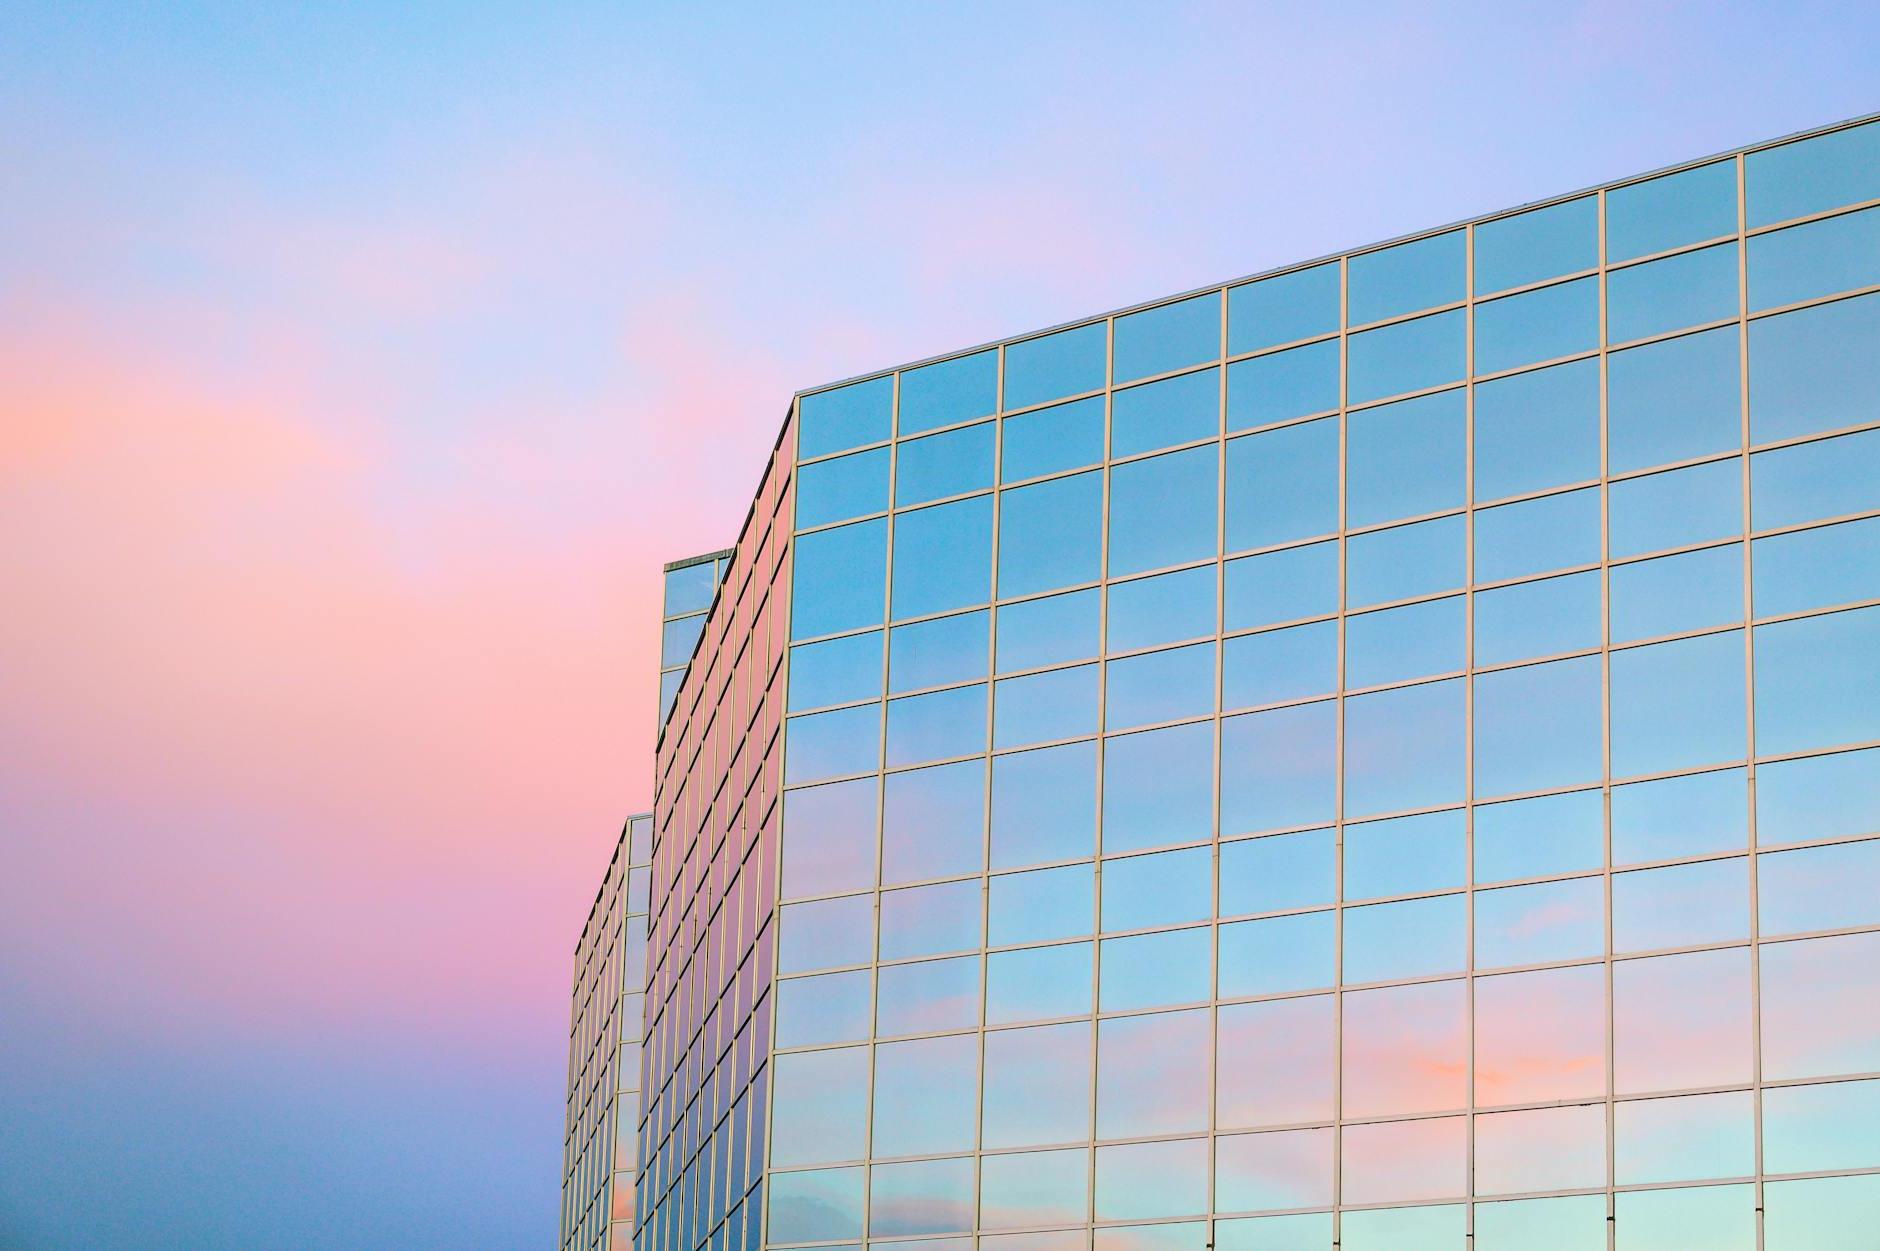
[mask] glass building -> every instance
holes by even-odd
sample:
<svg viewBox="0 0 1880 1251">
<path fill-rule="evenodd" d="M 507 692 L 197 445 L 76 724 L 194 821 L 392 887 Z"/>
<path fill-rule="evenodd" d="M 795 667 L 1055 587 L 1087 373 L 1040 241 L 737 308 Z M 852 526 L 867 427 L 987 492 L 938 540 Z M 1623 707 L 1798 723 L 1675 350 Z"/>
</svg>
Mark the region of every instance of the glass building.
<svg viewBox="0 0 1880 1251">
<path fill-rule="evenodd" d="M 1871 1251 L 1880 1221 L 1880 120 L 1743 150 L 796 396 L 682 674 L 657 749 L 638 1251 L 862 1248 L 944 1251 Z"/>
<path fill-rule="evenodd" d="M 664 567 L 658 718 L 662 726 L 669 715 L 687 664 L 697 646 L 714 592 L 724 573 L 731 551 L 723 550 L 670 562 Z"/>
<path fill-rule="evenodd" d="M 653 815 L 645 812 L 628 818 L 576 950 L 570 1035 L 559 1248 L 563 1251 L 604 1251 L 631 1246 L 637 1130 L 640 1118 L 639 1085 Z"/>
</svg>

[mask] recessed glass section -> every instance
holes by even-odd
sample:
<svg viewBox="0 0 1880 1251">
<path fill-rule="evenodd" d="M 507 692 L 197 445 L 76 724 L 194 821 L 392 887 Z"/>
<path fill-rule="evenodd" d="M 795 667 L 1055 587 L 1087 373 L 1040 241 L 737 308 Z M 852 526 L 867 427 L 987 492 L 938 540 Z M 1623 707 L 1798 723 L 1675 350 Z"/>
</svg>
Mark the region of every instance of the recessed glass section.
<svg viewBox="0 0 1880 1251">
<path fill-rule="evenodd" d="M 1880 517 L 1767 537 L 1753 541 L 1754 610 L 1758 616 L 1776 616 L 1880 597 Z"/>
<path fill-rule="evenodd" d="M 985 861 L 985 810 L 986 772 L 983 760 L 889 774 L 884 783 L 882 850 L 882 874 L 885 885 L 981 871 Z"/>
<path fill-rule="evenodd" d="M 994 875 L 988 883 L 990 945 L 1000 946 L 1083 937 L 1092 933 L 1095 902 L 1094 869 L 1089 863 L 1019 873 Z"/>
<path fill-rule="evenodd" d="M 981 989 L 980 959 L 975 955 L 957 958 L 884 966 L 880 969 L 876 1013 L 876 1033 L 883 1036 L 974 1028 L 979 1024 Z"/>
<path fill-rule="evenodd" d="M 1588 656 L 1476 675 L 1474 679 L 1474 789 L 1477 796 L 1506 795 L 1595 782 L 1603 775 L 1603 683 L 1600 657 Z"/>
<path fill-rule="evenodd" d="M 1104 931 L 1139 929 L 1206 920 L 1213 912 L 1214 859 L 1209 848 L 1194 848 L 1107 860 L 1103 866 L 1100 920 Z"/>
<path fill-rule="evenodd" d="M 886 891 L 880 895 L 880 959 L 893 960 L 951 953 L 981 946 L 981 886 L 977 879 L 950 883 Z"/>
<path fill-rule="evenodd" d="M 893 700 L 888 703 L 885 759 L 889 768 L 982 753 L 986 750 L 986 687 L 982 684 Z"/>
<path fill-rule="evenodd" d="M 1468 896 L 1454 894 L 1347 908 L 1343 911 L 1344 933 L 1344 980 L 1349 983 L 1394 980 L 1463 970 L 1468 964 Z"/>
<path fill-rule="evenodd" d="M 1457 889 L 1467 884 L 1466 813 L 1459 809 L 1348 825 L 1345 830 L 1344 898 L 1351 900 Z"/>
<path fill-rule="evenodd" d="M 1328 910 L 1230 923 L 1219 926 L 1220 979 L 1218 993 L 1221 998 L 1267 995 L 1332 986 L 1337 981 L 1336 914 Z"/>
<path fill-rule="evenodd" d="M 1205 926 L 1194 929 L 1161 932 L 1103 940 L 1099 947 L 1099 1009 L 1104 1012 L 1125 1011 L 1205 1001 L 1211 997 L 1213 928 Z"/>
<path fill-rule="evenodd" d="M 1761 626 L 1755 631 L 1756 747 L 1760 754 L 1784 754 L 1880 739 L 1880 667 L 1871 662 L 1880 652 L 1880 606 Z"/>
</svg>

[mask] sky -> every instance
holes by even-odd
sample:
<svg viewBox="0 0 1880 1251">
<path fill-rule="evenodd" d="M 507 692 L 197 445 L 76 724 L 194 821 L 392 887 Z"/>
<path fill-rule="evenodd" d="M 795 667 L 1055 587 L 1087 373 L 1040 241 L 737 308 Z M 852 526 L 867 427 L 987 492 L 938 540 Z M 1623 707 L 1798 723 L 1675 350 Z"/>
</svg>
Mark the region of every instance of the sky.
<svg viewBox="0 0 1880 1251">
<path fill-rule="evenodd" d="M 556 1234 L 572 949 L 625 815 L 649 803 L 661 562 L 733 541 L 792 391 L 1880 109 L 1880 7 L 1852 3 L 1062 4 L 116 4 L 9 0 L 0 15 L 0 1248 L 548 1248 Z"/>
</svg>

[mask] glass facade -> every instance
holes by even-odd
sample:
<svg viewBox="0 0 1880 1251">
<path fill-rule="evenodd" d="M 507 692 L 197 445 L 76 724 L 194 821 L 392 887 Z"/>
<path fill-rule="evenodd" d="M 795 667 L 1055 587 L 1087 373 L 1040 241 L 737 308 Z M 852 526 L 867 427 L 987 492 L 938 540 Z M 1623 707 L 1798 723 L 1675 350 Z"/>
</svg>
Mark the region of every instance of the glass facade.
<svg viewBox="0 0 1880 1251">
<path fill-rule="evenodd" d="M 1880 123 L 1872 120 L 1715 159 L 798 397 L 660 743 L 640 1251 L 908 1245 L 910 1251 L 1498 1251 L 1838 1251 L 1869 1247 L 1880 1199 Z"/>
<path fill-rule="evenodd" d="M 667 563 L 663 571 L 658 720 L 662 727 L 670 714 L 687 665 L 698 646 L 717 587 L 722 580 L 731 551 L 724 550 Z"/>
</svg>

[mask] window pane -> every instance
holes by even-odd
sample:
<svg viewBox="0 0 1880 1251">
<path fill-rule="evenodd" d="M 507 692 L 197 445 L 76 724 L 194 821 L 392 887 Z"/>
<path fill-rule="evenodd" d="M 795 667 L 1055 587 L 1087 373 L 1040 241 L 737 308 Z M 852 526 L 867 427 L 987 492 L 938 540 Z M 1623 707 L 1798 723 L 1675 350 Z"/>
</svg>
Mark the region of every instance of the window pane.
<svg viewBox="0 0 1880 1251">
<path fill-rule="evenodd" d="M 884 883 L 889 884 L 981 871 L 985 858 L 985 762 L 971 761 L 888 775 L 885 781 L 882 861 Z"/>
<path fill-rule="evenodd" d="M 868 1038 L 872 1031 L 871 975 L 866 969 L 857 971 L 781 981 L 777 985 L 776 1046 L 780 1048 L 824 1044 Z"/>
<path fill-rule="evenodd" d="M 1745 181 L 1748 206 L 1748 225 L 1752 228 L 1869 199 L 1880 198 L 1880 126 L 1870 123 L 1748 154 L 1745 160 Z"/>
<path fill-rule="evenodd" d="M 1081 1149 L 985 1156 L 981 1162 L 980 1201 L 980 1226 L 991 1230 L 1064 1223 L 1078 1223 L 1085 1220 L 1088 1202 L 1089 1156 L 1087 1149 Z"/>
<path fill-rule="evenodd" d="M 1114 380 L 1120 383 L 1220 357 L 1221 320 L 1221 298 L 1218 292 L 1212 292 L 1116 318 Z"/>
<path fill-rule="evenodd" d="M 1096 1176 L 1095 1218 L 1099 1221 L 1157 1218 L 1202 1213 L 1207 1210 L 1208 1168 L 1208 1142 L 1206 1138 L 1101 1147 L 1096 1150 Z"/>
<path fill-rule="evenodd" d="M 1766 1078 L 1781 1079 L 1831 1076 L 1880 1070 L 1880 933 L 1867 933 L 1764 945 L 1761 953 L 1763 1065 Z"/>
<path fill-rule="evenodd" d="M 1466 1194 L 1466 1118 L 1453 1117 L 1347 1126 L 1343 1132 L 1343 1199 L 1349 1203 L 1404 1202 Z M 1395 1241 L 1372 1245 L 1394 1249 L 1404 1244 Z"/>
<path fill-rule="evenodd" d="M 1208 566 L 1114 584 L 1108 588 L 1108 649 L 1122 651 L 1211 635 L 1215 632 L 1217 570 Z"/>
<path fill-rule="evenodd" d="M 1880 282 L 1880 210 L 1868 209 L 1752 238 L 1749 243 L 1748 272 L 1751 311 L 1812 299 Z"/>
<path fill-rule="evenodd" d="M 1205 926 L 1200 928 L 1103 940 L 1100 944 L 1099 1009 L 1105 1013 L 1204 1001 L 1211 998 L 1213 930 Z"/>
<path fill-rule="evenodd" d="M 1478 806 L 1474 811 L 1475 880 L 1483 883 L 1599 869 L 1605 862 L 1605 821 L 1603 800 L 1596 790 Z"/>
<path fill-rule="evenodd" d="M 1668 860 L 1746 847 L 1748 840 L 1748 790 L 1746 770 L 1734 769 L 1615 787 L 1612 793 L 1612 851 L 1614 864 Z"/>
<path fill-rule="evenodd" d="M 1336 792 L 1335 705 L 1330 701 L 1222 719 L 1221 820 L 1222 833 L 1232 834 L 1307 825 L 1333 820 Z"/>
<path fill-rule="evenodd" d="M 1331 339 L 1236 362 L 1228 367 L 1227 428 L 1230 432 L 1248 429 L 1338 408 L 1341 358 L 1339 340 Z"/>
<path fill-rule="evenodd" d="M 988 613 L 983 610 L 894 628 L 889 635 L 889 686 L 893 693 L 983 677 L 986 671 Z"/>
<path fill-rule="evenodd" d="M 1737 448 L 1742 441 L 1741 382 L 1739 335 L 1735 327 L 1723 327 L 1614 353 L 1608 359 L 1608 460 L 1612 472 L 1621 473 Z"/>
<path fill-rule="evenodd" d="M 1760 767 L 1757 787 L 1758 843 L 1764 846 L 1867 833 L 1880 828 L 1880 749 L 1765 764 Z"/>
<path fill-rule="evenodd" d="M 1754 609 L 1759 616 L 1777 615 L 1848 603 L 1859 599 L 1880 598 L 1880 519 L 1870 519 L 1758 539 L 1753 542 Z"/>
<path fill-rule="evenodd" d="M 889 701 L 887 712 L 886 763 L 889 768 L 985 752 L 986 748 L 986 687 L 982 684 Z"/>
<path fill-rule="evenodd" d="M 1321 622 L 1227 639 L 1224 645 L 1223 706 L 1246 707 L 1332 692 L 1337 686 L 1337 623 Z"/>
<path fill-rule="evenodd" d="M 1606 200 L 1608 260 L 1617 262 L 1735 233 L 1737 228 L 1737 197 L 1735 161 L 1726 160 L 1608 191 Z"/>
<path fill-rule="evenodd" d="M 673 616 L 706 610 L 710 605 L 716 589 L 715 562 L 707 560 L 668 571 L 664 574 L 663 599 L 663 616 Z"/>
<path fill-rule="evenodd" d="M 882 1035 L 929 1032 L 948 1029 L 974 1029 L 979 1023 L 981 994 L 980 961 L 978 955 L 953 959 L 924 961 L 910 964 L 885 966 L 880 969 L 877 1032 Z"/>
<path fill-rule="evenodd" d="M 874 895 L 857 895 L 786 906 L 781 909 L 778 964 L 780 972 L 789 973 L 869 962 L 875 947 Z"/>
<path fill-rule="evenodd" d="M 774 1059 L 774 1094 L 770 1143 L 771 1162 L 777 1166 L 862 1158 L 865 1154 L 868 1077 L 868 1051 L 866 1046 L 779 1056 Z"/>
<path fill-rule="evenodd" d="M 1268 546 L 1337 530 L 1338 420 L 1329 418 L 1233 440 L 1227 444 L 1227 546 L 1231 550 Z"/>
<path fill-rule="evenodd" d="M 994 426 L 990 422 L 929 437 L 904 442 L 898 447 L 895 471 L 895 506 L 905 507 L 949 496 L 992 487 L 994 474 Z"/>
<path fill-rule="evenodd" d="M 1112 402 L 1112 455 L 1120 458 L 1220 434 L 1220 383 L 1218 370 L 1210 369 L 1115 392 Z"/>
<path fill-rule="evenodd" d="M 992 499 L 988 496 L 927 508 L 897 516 L 894 526 L 892 608 L 895 618 L 920 616 L 986 601 L 991 597 L 991 549 Z"/>
<path fill-rule="evenodd" d="M 1596 278 L 1586 278 L 1481 303 L 1476 307 L 1474 372 L 1487 374 L 1595 349 L 1599 338 L 1599 304 Z"/>
<path fill-rule="evenodd" d="M 1000 545 L 998 564 L 998 592 L 1001 597 L 1027 594 L 1095 580 L 1100 572 L 1103 497 L 1102 474 L 1094 472 L 1002 492 L 999 505 Z"/>
<path fill-rule="evenodd" d="M 1765 1185 L 1767 1212 L 1765 1219 L 1766 1247 L 1771 1251 L 1861 1251 L 1862 1241 L 1868 1238 L 1880 1213 L 1880 1176 L 1858 1176 L 1784 1181 Z"/>
<path fill-rule="evenodd" d="M 1880 1143 L 1872 1129 L 1880 1120 L 1880 1079 L 1815 1085 L 1770 1088 L 1764 1092 L 1764 1129 L 1765 1169 L 1770 1172 L 1795 1172 L 1880 1167 Z"/>
<path fill-rule="evenodd" d="M 1612 640 L 1623 642 L 1739 622 L 1743 615 L 1743 553 L 1739 543 L 1612 567 Z"/>
<path fill-rule="evenodd" d="M 1475 793 L 1479 796 L 1509 794 L 1598 781 L 1604 773 L 1604 696 L 1602 666 L 1597 655 L 1478 675 L 1475 679 Z"/>
<path fill-rule="evenodd" d="M 978 1084 L 978 1036 L 957 1035 L 880 1045 L 875 1048 L 873 1134 L 870 1149 L 874 1156 L 928 1154 L 971 1149 L 976 1132 L 975 1098 Z"/>
<path fill-rule="evenodd" d="M 1748 1082 L 1751 1072 L 1750 963 L 1748 949 L 1738 948 L 1615 962 L 1614 969 L 1615 1086 L 1620 1093 L 1683 1089 Z"/>
<path fill-rule="evenodd" d="M 1220 916 L 1260 913 L 1333 903 L 1337 895 L 1337 852 L 1333 830 L 1323 829 L 1221 843 L 1220 848 Z"/>
<path fill-rule="evenodd" d="M 1596 1195 L 1579 1195 L 1482 1204 L 1476 1205 L 1473 1251 L 1605 1251 L 1607 1234 L 1604 1197 Z"/>
<path fill-rule="evenodd" d="M 1347 542 L 1347 590 L 1349 607 L 1355 608 L 1459 588 L 1465 581 L 1465 519 L 1459 515 L 1352 536 Z"/>
<path fill-rule="evenodd" d="M 998 749 L 1096 733 L 1098 725 L 1098 669 L 1094 664 L 1000 680 L 996 685 L 994 743 Z"/>
<path fill-rule="evenodd" d="M 1459 809 L 1349 825 L 1345 828 L 1344 897 L 1351 900 L 1460 888 L 1467 883 L 1467 850 L 1466 813 Z M 1226 845 L 1222 850 L 1225 866 Z"/>
<path fill-rule="evenodd" d="M 1008 345 L 1005 350 L 1004 409 L 1011 410 L 1104 387 L 1107 323 L 1099 322 Z"/>
<path fill-rule="evenodd" d="M 985 1079 L 982 1142 L 987 1149 L 1081 1140 L 1090 1135 L 1090 1024 L 1084 1022 L 989 1032 L 985 1035 Z"/>
<path fill-rule="evenodd" d="M 1465 315 L 1459 310 L 1393 324 L 1348 337 L 1348 403 L 1359 404 L 1393 395 L 1436 387 L 1463 379 L 1466 358 Z"/>
<path fill-rule="evenodd" d="M 1468 965 L 1468 907 L 1466 894 L 1449 895 L 1344 909 L 1344 957 L 1343 980 L 1349 983 L 1394 980 L 1462 970 Z"/>
<path fill-rule="evenodd" d="M 1601 1104 L 1582 1105 L 1495 1113 L 1475 1117 L 1475 1187 L 1478 1194 L 1498 1194 L 1602 1186 L 1605 1174 L 1605 1107 Z M 1478 1207 L 1478 1221 L 1484 1208 Z"/>
<path fill-rule="evenodd" d="M 1105 441 L 1105 400 L 1099 396 L 1015 416 L 1002 422 L 1001 481 L 1013 482 L 1095 464 L 1103 461 Z"/>
<path fill-rule="evenodd" d="M 973 1159 L 963 1158 L 874 1166 L 870 1168 L 869 1233 L 874 1236 L 939 1233 L 973 1228 Z"/>
<path fill-rule="evenodd" d="M 1611 735 L 1612 773 L 1616 776 L 1640 775 L 1739 759 L 1745 754 L 1746 727 L 1743 640 L 1740 630 L 1614 652 L 1611 657 Z"/>
<path fill-rule="evenodd" d="M 781 873 L 783 897 L 790 898 L 872 888 L 876 878 L 877 783 L 872 777 L 849 782 L 790 791 L 784 799 Z"/>
<path fill-rule="evenodd" d="M 1452 390 L 1351 413 L 1347 420 L 1347 524 L 1356 527 L 1461 507 L 1465 502 L 1466 426 L 1465 391 Z M 1320 486 L 1317 491 L 1328 510 L 1335 506 L 1335 487 Z M 1332 456 L 1335 467 L 1336 425 L 1326 421 Z M 1282 538 L 1303 537 L 1316 531 L 1304 530 Z M 1310 480 L 1294 490 L 1311 489 Z"/>
<path fill-rule="evenodd" d="M 1333 1130 L 1328 1128 L 1226 1136 L 1216 1141 L 1215 1186 L 1215 1209 L 1222 1211 L 1252 1211 L 1323 1206 L 1331 1203 L 1333 1191 L 1334 1147 Z"/>
<path fill-rule="evenodd" d="M 1505 967 L 1599 957 L 1605 948 L 1605 905 L 1603 883 L 1596 877 L 1478 891 L 1474 894 L 1476 964 L 1482 967 Z"/>
<path fill-rule="evenodd" d="M 864 699 L 878 699 L 882 693 L 881 664 L 881 632 L 869 633 L 791 648 L 789 675 L 789 710 L 793 711 Z"/>
<path fill-rule="evenodd" d="M 1446 1205 L 1345 1211 L 1341 1217 L 1341 1251 L 1458 1251 L 1467 1244 L 1468 1205 Z M 1380 1144 L 1386 1152 L 1390 1144 Z"/>
<path fill-rule="evenodd" d="M 1480 224 L 1475 229 L 1474 251 L 1475 289 L 1478 294 L 1493 292 L 1595 267 L 1598 263 L 1598 202 L 1595 196 L 1586 197 Z"/>
<path fill-rule="evenodd" d="M 1106 852 L 1127 851 L 1205 839 L 1212 834 L 1213 725 L 1198 723 L 1109 738 L 1104 747 L 1103 847 Z"/>
<path fill-rule="evenodd" d="M 1880 666 L 1873 662 L 1880 653 L 1880 608 L 1867 608 L 1757 627 L 1755 642 L 1758 753 L 1786 753 L 1880 738 Z"/>
<path fill-rule="evenodd" d="M 1661 1251 L 1681 1245 L 1713 1251 L 1756 1251 L 1756 1199 L 1753 1185 L 1660 1189 L 1616 1195 L 1616 1251 Z M 1780 1251 L 1784 1245 L 1771 1240 L 1770 1251 Z"/>
<path fill-rule="evenodd" d="M 995 757 L 992 766 L 991 857 L 994 869 L 1059 860 L 1087 859 L 1094 854 L 1096 822 L 1096 744 L 1080 743 Z"/>
<path fill-rule="evenodd" d="M 1101 928 L 1106 931 L 1134 929 L 1181 924 L 1209 919 L 1213 912 L 1214 853 L 1207 846 L 1104 861 L 1102 868 L 1101 893 Z"/>
<path fill-rule="evenodd" d="M 1339 327 L 1339 264 L 1335 261 L 1253 282 L 1230 289 L 1228 295 L 1229 353 L 1238 354 L 1337 331 Z"/>
<path fill-rule="evenodd" d="M 1476 663 L 1483 666 L 1595 647 L 1601 644 L 1603 607 L 1601 601 L 1599 571 L 1592 571 L 1481 591 L 1474 598 Z"/>
<path fill-rule="evenodd" d="M 1336 956 L 1336 915 L 1331 911 L 1321 911 L 1224 924 L 1219 927 L 1220 978 L 1219 997 L 1228 998 L 1282 993 L 1333 986 L 1337 979 Z"/>
<path fill-rule="evenodd" d="M 1612 483 L 1609 489 L 1611 554 L 1615 559 L 1738 535 L 1743 529 L 1741 461 L 1734 458 Z"/>
<path fill-rule="evenodd" d="M 1105 728 L 1120 729 L 1211 713 L 1215 706 L 1215 646 L 1209 642 L 1106 662 Z"/>
<path fill-rule="evenodd" d="M 1218 550 L 1217 507 L 1219 456 L 1217 447 L 1208 446 L 1118 465 L 1111 470 L 1109 575 L 1118 576 L 1216 555 Z"/>
<path fill-rule="evenodd" d="M 1616 874 L 1612 878 L 1613 940 L 1615 953 L 1699 945 L 1748 938 L 1750 910 L 1747 858 L 1733 858 Z"/>
<path fill-rule="evenodd" d="M 1287 1124 L 1330 1119 L 1333 1113 L 1336 1050 L 1333 996 L 1324 995 L 1222 1006 L 1218 1011 L 1216 1099 L 1216 1121 L 1221 1128 Z"/>
<path fill-rule="evenodd" d="M 1739 309 L 1736 244 L 1729 243 L 1673 256 L 1609 273 L 1607 280 L 1607 312 L 1608 342 L 1619 343 L 1738 315 Z"/>
<path fill-rule="evenodd" d="M 1458 803 L 1465 799 L 1464 688 L 1461 679 L 1450 680 L 1353 697 L 1346 701 L 1345 812 L 1353 816 Z"/>
<path fill-rule="evenodd" d="M 1358 325 L 1465 298 L 1466 276 L 1466 232 L 1459 230 L 1409 242 L 1349 258 L 1349 322 Z"/>
<path fill-rule="evenodd" d="M 1103 1021 L 1098 1023 L 1097 1138 L 1123 1138 L 1207 1130 L 1209 1117 L 1209 1075 L 1213 1064 L 1211 1011 L 1201 1009 Z"/>
<path fill-rule="evenodd" d="M 1760 529 L 1794 524 L 1880 508 L 1880 429 L 1755 454 L 1751 459 L 1755 526 Z"/>
<path fill-rule="evenodd" d="M 887 439 L 890 435 L 894 383 L 892 376 L 883 376 L 802 397 L 799 402 L 798 457 L 805 459 Z"/>
<path fill-rule="evenodd" d="M 1880 839 L 1857 842 L 1760 856 L 1759 907 L 1762 932 L 1769 935 L 1870 925 L 1880 922 Z"/>
<path fill-rule="evenodd" d="M 802 466 L 797 474 L 796 525 L 801 529 L 887 510 L 889 453 L 886 447 Z"/>
<path fill-rule="evenodd" d="M 1345 993 L 1344 999 L 1344 1115 L 1373 1116 L 1462 1107 L 1466 1104 L 1469 1038 L 1467 988 L 1465 981 L 1451 981 Z"/>
<path fill-rule="evenodd" d="M 1717 1094 L 1621 1102 L 1615 1106 L 1615 1161 L 1619 1185 L 1743 1176 L 1755 1174 L 1755 1131 L 1750 1093 L 1730 1092 Z"/>
<path fill-rule="evenodd" d="M 1749 329 L 1751 437 L 1758 443 L 1869 421 L 1880 402 L 1880 352 L 1880 295 L 1870 295 L 1751 321 Z"/>
<path fill-rule="evenodd" d="M 997 670 L 1007 672 L 1093 657 L 1098 655 L 1101 613 L 1098 590 L 1088 590 L 1002 606 L 998 609 Z"/>
<path fill-rule="evenodd" d="M 880 959 L 890 960 L 950 953 L 982 946 L 981 888 L 977 879 L 888 891 L 880 894 Z"/>
<path fill-rule="evenodd" d="M 794 569 L 791 605 L 791 638 L 804 639 L 882 623 L 886 589 L 886 520 L 878 519 L 798 537 L 795 543 Z"/>
<path fill-rule="evenodd" d="M 1090 1014 L 1093 1006 L 1092 956 L 1089 942 L 995 953 L 987 956 L 987 1024 L 995 1025 L 1018 1021 Z"/>
<path fill-rule="evenodd" d="M 776 1174 L 768 1178 L 768 1237 L 779 1242 L 809 1242 L 861 1237 L 864 1169 L 857 1167 Z"/>
<path fill-rule="evenodd" d="M 1595 478 L 1599 476 L 1599 362 L 1578 361 L 1481 383 L 1474 391 L 1475 461 L 1475 499 L 1489 500 Z"/>
<path fill-rule="evenodd" d="M 1338 612 L 1338 544 L 1330 541 L 1228 561 L 1224 571 L 1224 623 L 1227 630 L 1245 629 Z"/>
<path fill-rule="evenodd" d="M 1483 509 L 1475 514 L 1474 574 L 1477 582 L 1501 581 L 1578 565 L 1598 563 L 1600 556 L 1600 501 L 1598 488 L 1589 488 Z"/>
<path fill-rule="evenodd" d="M 1087 936 L 1093 931 L 1095 890 L 1093 865 L 1085 864 L 1013 874 L 997 875 L 989 879 L 989 943 L 996 946 Z"/>
<path fill-rule="evenodd" d="M 1475 1101 L 1480 1105 L 1538 1103 L 1582 1097 L 1601 1097 L 1605 1088 L 1605 983 L 1603 966 L 1591 965 L 1478 978 L 1475 982 Z"/>
<path fill-rule="evenodd" d="M 899 404 L 899 432 L 905 435 L 992 414 L 997 409 L 997 350 L 988 350 L 906 371 L 901 376 Z"/>
</svg>

